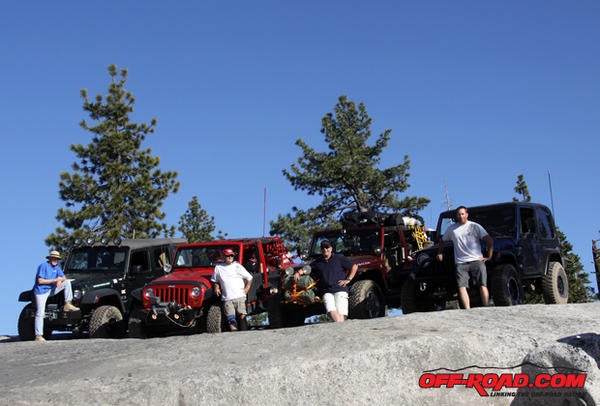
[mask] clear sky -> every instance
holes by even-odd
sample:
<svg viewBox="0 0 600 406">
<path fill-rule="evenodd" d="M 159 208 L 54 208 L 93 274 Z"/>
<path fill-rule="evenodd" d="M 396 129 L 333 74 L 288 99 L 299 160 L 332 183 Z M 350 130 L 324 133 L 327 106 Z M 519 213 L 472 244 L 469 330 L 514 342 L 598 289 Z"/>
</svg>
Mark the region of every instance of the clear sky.
<svg viewBox="0 0 600 406">
<path fill-rule="evenodd" d="M 266 222 L 296 206 L 308 209 L 315 201 L 294 190 L 281 173 L 301 156 L 294 140 L 301 138 L 320 151 L 324 149 L 320 127 L 322 117 L 333 109 L 340 95 L 365 104 L 372 121 L 373 139 L 386 129 L 392 129 L 392 138 L 382 158 L 382 167 L 397 165 L 406 153 L 411 161 L 409 195 L 429 197 L 432 203 L 421 213 L 430 226 L 447 205 L 478 205 L 512 200 L 518 175 L 523 173 L 533 199 L 554 209 L 556 220 L 589 273 L 593 272 L 591 241 L 600 237 L 598 164 L 600 117 L 600 1 L 471 1 L 259 1 L 206 2 L 122 1 L 85 2 L 72 0 L 7 2 L 0 13 L 0 132 L 4 144 L 1 153 L 3 233 L 1 237 L 4 259 L 0 289 L 0 334 L 16 334 L 19 310 L 18 293 L 32 286 L 36 269 L 49 252 L 43 241 L 58 225 L 55 217 L 63 202 L 58 198 L 59 173 L 69 171 L 76 158 L 69 145 L 90 143 L 91 137 L 77 125 L 85 116 L 79 89 L 88 89 L 90 95 L 106 94 L 110 78 L 106 69 L 111 63 L 129 70 L 127 88 L 136 98 L 134 122 L 159 121 L 146 144 L 161 160 L 160 169 L 178 171 L 181 189 L 163 204 L 169 224 L 176 224 L 194 195 L 216 222 L 216 226 L 233 237 L 250 237 L 263 235 L 263 195 L 266 187 Z"/>
</svg>

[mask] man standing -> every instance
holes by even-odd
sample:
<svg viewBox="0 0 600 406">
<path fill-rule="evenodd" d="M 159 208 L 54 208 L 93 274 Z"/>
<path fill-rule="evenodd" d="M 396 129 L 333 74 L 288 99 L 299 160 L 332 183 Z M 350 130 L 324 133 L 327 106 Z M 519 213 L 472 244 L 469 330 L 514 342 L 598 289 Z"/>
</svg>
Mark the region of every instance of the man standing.
<svg viewBox="0 0 600 406">
<path fill-rule="evenodd" d="M 235 254 L 232 249 L 225 249 L 223 253 L 225 257 L 225 264 L 216 265 L 211 280 L 214 284 L 214 291 L 217 296 L 220 296 L 223 303 L 223 310 L 228 322 L 231 331 L 238 331 L 237 316 L 239 316 L 240 322 L 239 330 L 247 330 L 247 325 L 246 316 L 247 312 L 246 307 L 246 296 L 252 285 L 253 279 L 252 275 L 240 264 L 234 260 Z"/>
<path fill-rule="evenodd" d="M 320 245 L 322 252 L 322 256 L 311 263 L 311 274 L 314 270 L 316 274 L 315 278 L 318 279 L 317 287 L 322 295 L 322 297 L 327 313 L 334 322 L 344 322 L 348 315 L 348 285 L 354 277 L 359 267 L 342 254 L 334 254 L 332 244 L 327 240 L 323 240 Z M 294 274 L 295 281 L 301 276 L 305 272 L 301 269 Z"/>
<path fill-rule="evenodd" d="M 466 207 L 460 206 L 456 211 L 456 222 L 449 227 L 439 241 L 438 258 L 439 262 L 443 260 L 443 253 L 444 241 L 452 241 L 456 266 L 456 275 L 458 286 L 459 299 L 462 304 L 464 309 L 470 309 L 470 300 L 467 289 L 471 278 L 475 281 L 476 286 L 478 286 L 483 306 L 488 306 L 489 302 L 489 292 L 487 288 L 487 274 L 485 262 L 491 259 L 493 254 L 493 240 L 482 226 L 475 222 L 468 220 L 468 211 Z M 485 257 L 482 254 L 481 239 L 486 241 L 488 253 Z"/>
<path fill-rule="evenodd" d="M 71 303 L 73 296 L 70 280 L 67 280 L 59 264 L 60 254 L 58 251 L 52 250 L 47 257 L 47 262 L 42 263 L 37 269 L 36 278 L 33 290 L 36 306 L 36 312 L 34 321 L 35 333 L 35 341 L 45 341 L 43 336 L 44 330 L 44 319 L 46 302 L 49 296 L 53 296 L 64 289 L 65 303 L 63 310 L 67 312 L 80 310 Z"/>
</svg>

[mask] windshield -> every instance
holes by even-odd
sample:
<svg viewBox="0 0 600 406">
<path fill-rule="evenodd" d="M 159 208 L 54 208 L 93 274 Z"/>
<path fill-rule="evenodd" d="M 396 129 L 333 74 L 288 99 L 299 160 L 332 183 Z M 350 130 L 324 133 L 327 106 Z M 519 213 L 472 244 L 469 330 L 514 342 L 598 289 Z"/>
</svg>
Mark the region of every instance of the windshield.
<svg viewBox="0 0 600 406">
<path fill-rule="evenodd" d="M 82 247 L 73 249 L 70 253 L 64 268 L 64 272 L 91 272 L 100 271 L 105 272 L 107 271 L 124 272 L 127 252 L 127 247 Z"/>
<path fill-rule="evenodd" d="M 313 240 L 310 255 L 312 257 L 319 255 L 321 251 L 320 245 L 323 240 L 329 240 L 335 253 L 340 253 L 349 256 L 365 254 L 366 255 L 372 255 L 376 246 L 381 247 L 381 235 L 380 228 L 358 228 L 356 229 L 334 230 L 316 235 Z"/>
<path fill-rule="evenodd" d="M 511 206 L 506 207 L 480 208 L 475 208 L 469 209 L 469 220 L 479 223 L 492 237 L 507 236 L 514 235 L 516 231 L 515 224 L 515 207 Z M 450 211 L 442 214 L 439 225 L 440 232 L 439 237 L 443 236 L 449 226 L 455 222 L 455 211 Z"/>
<path fill-rule="evenodd" d="M 173 266 L 175 268 L 198 267 L 213 267 L 219 263 L 224 262 L 224 258 L 223 251 L 226 249 L 231 249 L 234 251 L 236 260 L 239 260 L 239 246 L 232 244 L 225 244 L 221 245 L 211 245 L 188 247 L 180 247 L 177 251 Z"/>
</svg>

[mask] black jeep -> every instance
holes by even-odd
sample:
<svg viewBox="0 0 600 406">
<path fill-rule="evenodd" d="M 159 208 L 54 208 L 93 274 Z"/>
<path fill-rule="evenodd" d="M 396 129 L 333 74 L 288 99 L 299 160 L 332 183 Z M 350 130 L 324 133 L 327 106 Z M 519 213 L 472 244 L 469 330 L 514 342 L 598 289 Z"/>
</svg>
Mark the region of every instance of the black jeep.
<svg viewBox="0 0 600 406">
<path fill-rule="evenodd" d="M 546 304 L 563 304 L 568 302 L 568 282 L 560 252 L 559 241 L 551 211 L 544 205 L 526 202 L 511 202 L 469 208 L 469 219 L 482 225 L 494 240 L 494 251 L 493 258 L 486 262 L 490 295 L 495 306 L 519 305 L 524 299 L 524 289 L 541 293 Z M 401 306 L 404 313 L 419 311 L 428 311 L 445 308 L 447 302 L 457 298 L 457 284 L 455 276 L 455 270 L 453 246 L 451 242 L 445 244 L 442 263 L 437 260 L 438 244 L 416 252 L 410 277 L 402 287 Z M 440 213 L 434 238 L 439 239 L 455 220 L 455 210 Z M 469 295 L 474 306 L 481 303 L 478 289 L 470 288 Z M 483 252 L 488 252 L 484 243 Z"/>
<path fill-rule="evenodd" d="M 98 243 L 91 240 L 86 242 L 78 241 L 70 251 L 62 267 L 66 277 L 72 280 L 73 304 L 79 307 L 79 311 L 63 312 L 64 293 L 60 292 L 56 295 L 49 297 L 46 306 L 44 325 L 44 337 L 49 339 L 53 331 L 69 331 L 78 336 L 87 332 L 91 338 L 118 337 L 125 335 L 130 305 L 128 299 L 132 290 L 143 286 L 152 280 L 164 274 L 164 267 L 171 262 L 173 252 L 177 244 L 186 243 L 186 239 L 118 239 L 113 241 L 104 240 Z M 19 294 L 19 302 L 29 302 L 23 309 L 19 317 L 18 326 L 18 333 L 21 340 L 33 340 L 34 333 L 35 302 L 32 289 Z"/>
</svg>

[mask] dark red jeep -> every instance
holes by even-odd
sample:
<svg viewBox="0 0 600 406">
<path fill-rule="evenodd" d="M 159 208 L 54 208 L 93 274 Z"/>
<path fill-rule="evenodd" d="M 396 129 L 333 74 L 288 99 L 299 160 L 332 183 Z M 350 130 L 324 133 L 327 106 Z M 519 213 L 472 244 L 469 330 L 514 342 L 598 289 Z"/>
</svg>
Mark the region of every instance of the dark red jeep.
<svg viewBox="0 0 600 406">
<path fill-rule="evenodd" d="M 129 336 L 139 338 L 149 336 L 178 333 L 220 332 L 227 328 L 226 320 L 222 315 L 220 298 L 215 296 L 210 278 L 216 265 L 224 261 L 223 251 L 230 249 L 235 252 L 237 261 L 243 265 L 255 278 L 247 297 L 247 307 L 248 315 L 254 315 L 268 311 L 270 325 L 280 326 L 280 308 L 273 299 L 281 284 L 282 270 L 293 264 L 279 237 L 232 239 L 179 245 L 174 254 L 170 273 L 154 280 L 142 288 L 132 292 L 136 305 L 129 319 Z"/>
</svg>

